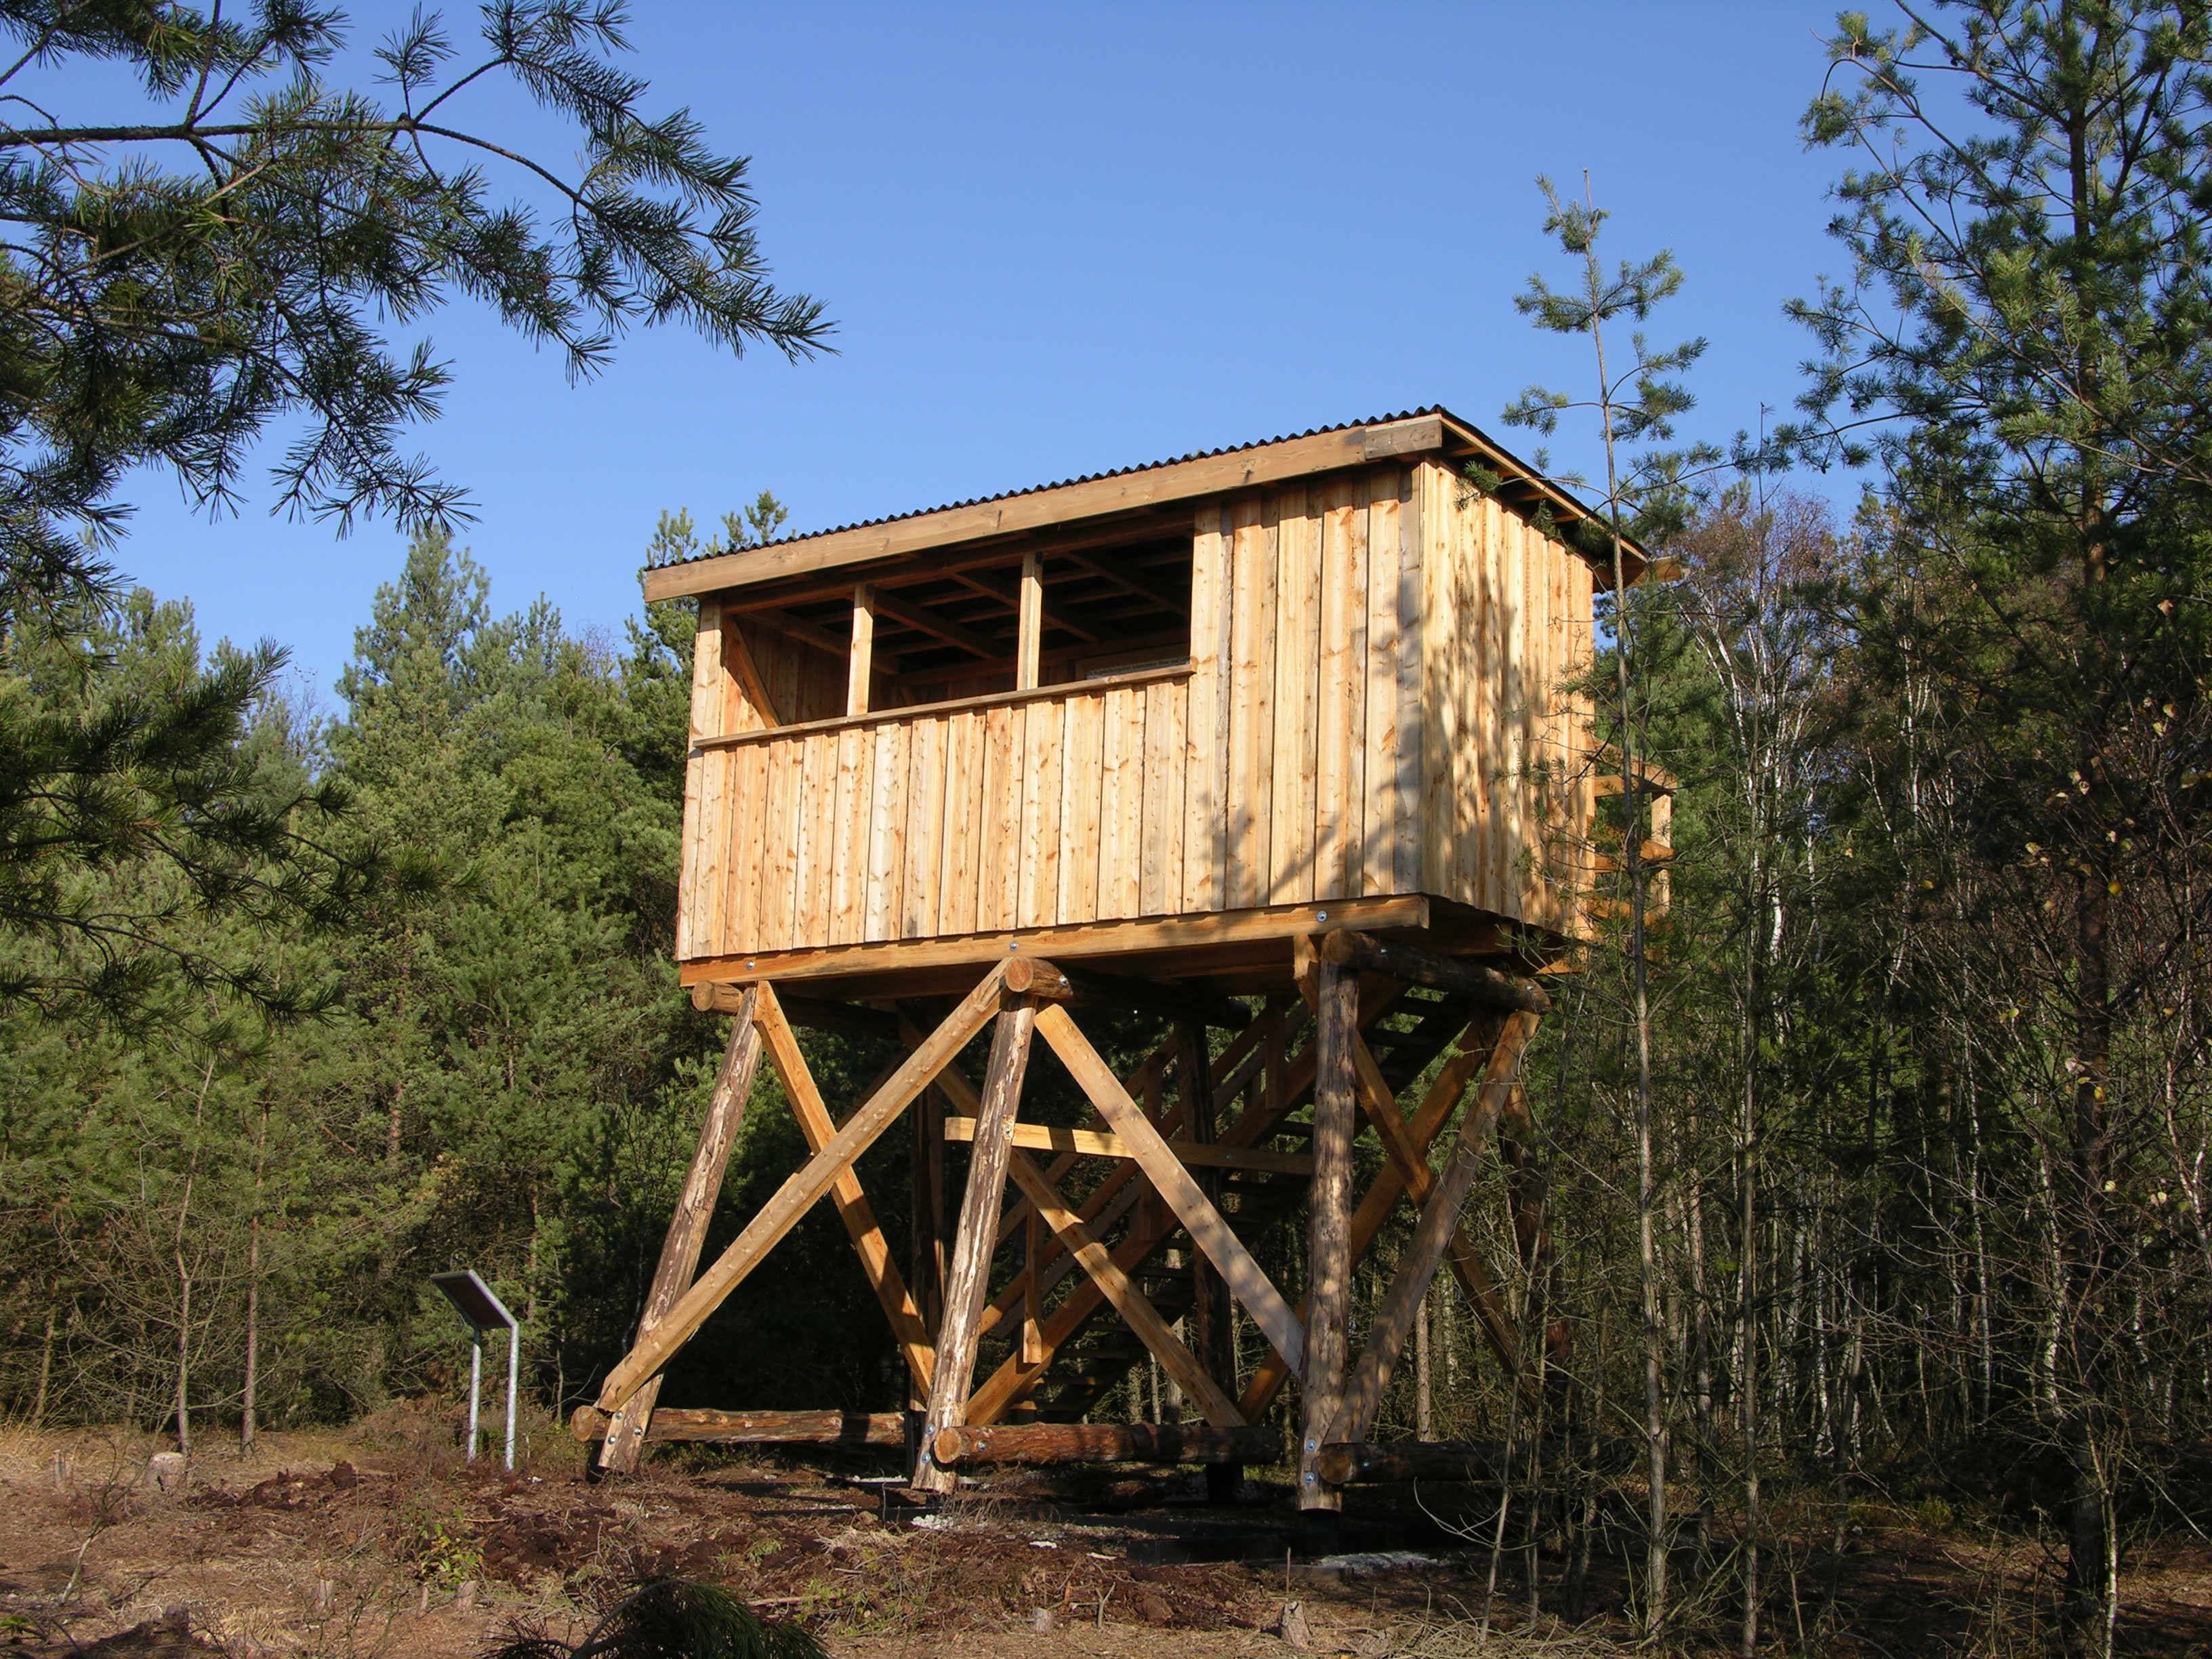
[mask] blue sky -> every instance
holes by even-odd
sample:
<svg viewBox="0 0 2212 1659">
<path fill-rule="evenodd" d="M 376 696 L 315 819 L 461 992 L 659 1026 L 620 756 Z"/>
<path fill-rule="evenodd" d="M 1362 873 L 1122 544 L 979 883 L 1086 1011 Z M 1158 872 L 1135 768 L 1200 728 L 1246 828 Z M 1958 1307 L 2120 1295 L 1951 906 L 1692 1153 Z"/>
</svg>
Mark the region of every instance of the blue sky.
<svg viewBox="0 0 2212 1659">
<path fill-rule="evenodd" d="M 1685 294 L 1654 319 L 1654 337 L 1709 337 L 1688 434 L 1723 439 L 1794 397 L 1807 343 L 1780 307 L 1844 262 L 1824 231 L 1839 157 L 1803 150 L 1795 121 L 1820 82 L 1827 8 L 1786 0 L 1435 5 L 775 6 L 635 0 L 633 35 L 657 106 L 690 105 L 720 148 L 752 155 L 764 246 L 779 281 L 827 301 L 841 354 L 795 367 L 770 354 L 736 362 L 676 330 L 633 335 L 603 378 L 571 388 L 560 365 L 465 307 L 437 315 L 425 331 L 458 374 L 445 416 L 419 441 L 477 504 L 461 538 L 489 569 L 501 610 L 548 594 L 573 628 L 614 628 L 637 606 L 636 572 L 659 512 L 685 506 L 704 522 L 769 487 L 791 506 L 793 529 L 814 528 L 1437 401 L 1500 433 L 1498 409 L 1532 379 L 1585 386 L 1584 356 L 1527 326 L 1510 303 L 1534 267 L 1560 272 L 1541 235 L 1538 172 L 1575 184 L 1590 168 L 1616 256 L 1671 246 L 1689 275 Z M 270 517 L 265 486 L 237 519 L 196 520 L 162 478 L 140 477 L 122 568 L 165 596 L 190 596 L 209 637 L 276 638 L 325 701 L 375 589 L 401 557 L 392 527 L 372 523 L 341 543 L 325 527 Z M 380 33 L 404 9 L 363 1 L 356 25 Z M 1586 465 L 1588 443 L 1563 433 L 1554 460 Z M 558 132 L 508 107 L 541 143 L 565 155 Z"/>
</svg>

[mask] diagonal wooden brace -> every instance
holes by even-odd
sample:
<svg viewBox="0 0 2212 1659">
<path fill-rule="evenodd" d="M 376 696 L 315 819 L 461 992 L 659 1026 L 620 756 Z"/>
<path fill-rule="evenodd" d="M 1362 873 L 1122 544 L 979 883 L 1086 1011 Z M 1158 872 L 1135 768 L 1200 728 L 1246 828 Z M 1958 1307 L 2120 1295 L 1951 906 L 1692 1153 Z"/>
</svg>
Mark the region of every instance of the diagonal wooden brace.
<svg viewBox="0 0 2212 1659">
<path fill-rule="evenodd" d="M 830 1142 L 792 1176 L 651 1333 L 645 1335 L 604 1381 L 596 1406 L 610 1414 L 621 1409 L 805 1214 L 832 1188 L 839 1173 L 850 1168 L 995 1014 L 1002 997 L 1006 963 L 996 964 L 874 1095 L 855 1111 Z"/>
<path fill-rule="evenodd" d="M 1455 1049 L 1424 1097 L 1407 1129 L 1411 1143 L 1423 1156 L 1448 1121 L 1471 1080 L 1481 1070 L 1492 1044 L 1495 1021 L 1486 1015 L 1476 1018 L 1455 1042 Z M 1356 1267 L 1400 1204 L 1405 1184 L 1394 1162 L 1379 1172 L 1355 1212 L 1351 1231 L 1351 1259 Z M 1269 1356 L 1256 1368 L 1239 1399 L 1239 1407 L 1249 1421 L 1258 1421 L 1291 1375 L 1278 1357 Z"/>
<path fill-rule="evenodd" d="M 1025 1154 L 1015 1152 L 1010 1170 L 1027 1199 L 1131 1328 L 1216 1429 L 1244 1426 L 1244 1420 L 1235 1406 L 1107 1249 Z"/>
<path fill-rule="evenodd" d="M 1408 1128 L 1373 1057 L 1363 1042 L 1354 1036 L 1355 1075 L 1362 1109 L 1375 1126 L 1410 1200 L 1417 1207 L 1425 1203 L 1437 1179 L 1422 1152 L 1413 1147 Z M 1463 1225 L 1455 1227 L 1447 1249 L 1447 1260 L 1473 1306 L 1484 1336 L 1510 1375 L 1520 1376 L 1523 1370 L 1519 1332 L 1499 1295 L 1479 1248 Z"/>
<path fill-rule="evenodd" d="M 835 1180 L 830 1193 L 917 1386 L 926 1391 L 930 1386 L 934 1352 L 928 1330 L 893 1260 L 889 1244 L 854 1171 L 848 1167 Z M 758 997 L 757 1018 L 771 1064 L 777 1072 L 811 1152 L 817 1155 L 835 1136 L 836 1126 L 773 988 L 764 982 L 752 988 Z"/>
<path fill-rule="evenodd" d="M 1478 1178 L 1487 1144 L 1518 1073 L 1522 1059 L 1539 1016 L 1518 1010 L 1509 1017 L 1490 1057 L 1474 1103 L 1463 1119 L 1451 1161 L 1427 1198 L 1411 1241 L 1371 1324 L 1369 1339 L 1327 1437 L 1330 1442 L 1363 1441 L 1371 1429 L 1381 1399 L 1422 1300 L 1457 1231 L 1459 1212 Z"/>
<path fill-rule="evenodd" d="M 724 1182 L 728 1159 L 741 1124 L 763 1046 L 756 1019 L 758 1008 L 756 988 L 748 988 L 737 1010 L 692 1161 L 637 1328 L 641 1339 L 654 1330 L 690 1285 Z M 600 1468 L 620 1474 L 635 1469 L 657 1399 L 660 1380 L 655 1376 L 605 1423 L 599 1458 Z"/>
<path fill-rule="evenodd" d="M 1305 1328 L 1262 1270 L 1175 1155 L 1150 1118 L 1133 1101 L 1063 1008 L 1051 1006 L 1038 1014 L 1037 1028 L 1115 1133 L 1127 1144 L 1135 1162 L 1293 1373 L 1302 1372 L 1305 1346 Z"/>
</svg>

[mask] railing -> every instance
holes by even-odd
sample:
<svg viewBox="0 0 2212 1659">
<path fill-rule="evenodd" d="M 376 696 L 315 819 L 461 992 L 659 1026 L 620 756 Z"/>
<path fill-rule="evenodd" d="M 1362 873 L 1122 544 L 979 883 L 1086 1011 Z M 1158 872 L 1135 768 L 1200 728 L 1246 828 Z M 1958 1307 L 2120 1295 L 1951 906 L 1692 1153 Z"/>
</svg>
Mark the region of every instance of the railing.
<svg viewBox="0 0 2212 1659">
<path fill-rule="evenodd" d="M 687 959 L 1000 931 L 1218 908 L 1205 879 L 1193 885 L 1185 846 L 1216 840 L 1217 796 L 1189 786 L 1191 668 L 1180 665 L 1041 690 L 708 739 L 695 752 L 678 955 Z"/>
</svg>

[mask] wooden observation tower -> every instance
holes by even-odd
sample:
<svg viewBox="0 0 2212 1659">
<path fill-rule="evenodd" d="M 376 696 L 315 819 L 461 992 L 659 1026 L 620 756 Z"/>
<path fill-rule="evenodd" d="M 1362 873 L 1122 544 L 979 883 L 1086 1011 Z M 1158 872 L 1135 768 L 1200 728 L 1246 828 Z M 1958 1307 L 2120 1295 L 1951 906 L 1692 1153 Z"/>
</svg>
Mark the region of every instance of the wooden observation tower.
<svg viewBox="0 0 2212 1659">
<path fill-rule="evenodd" d="M 1269 1462 L 1281 1453 L 1267 1412 L 1286 1382 L 1300 1388 L 1300 1501 L 1331 1510 L 1343 1483 L 1406 1453 L 1370 1444 L 1382 1398 L 1434 1273 L 1454 1273 L 1500 1362 L 1525 1381 L 1539 1368 L 1460 1215 L 1487 1158 L 1508 1164 L 1516 1245 L 1533 1270 L 1545 1247 L 1541 1188 L 1518 1067 L 1548 1000 L 1538 977 L 1583 935 L 1597 798 L 1609 789 L 1574 682 L 1592 658 L 1592 592 L 1608 577 L 1548 531 L 1585 510 L 1466 423 L 1433 409 L 957 505 L 647 571 L 646 596 L 700 601 L 677 951 L 696 1000 L 733 1016 L 726 1057 L 633 1347 L 576 1422 L 607 1468 L 633 1467 L 644 1437 L 905 1443 L 918 1489 L 945 1492 L 966 1462 L 1132 1458 Z M 912 1375 L 908 1413 L 654 1411 L 662 1368 L 816 1202 L 836 1205 Z M 698 1259 L 736 1128 L 763 1050 L 797 1115 L 812 1155 L 702 1272 Z M 895 1035 L 904 1059 L 842 1112 L 818 1091 L 793 1028 L 812 1024 Z M 915 1137 L 915 1248 L 895 1251 L 863 1192 L 855 1161 L 904 1118 Z M 1107 1388 L 1148 1353 L 1182 1390 L 1183 1424 L 1088 1423 Z M 1355 1353 L 1346 1341 L 1352 1269 L 1402 1202 L 1416 1224 Z M 1038 1037 L 1094 1108 L 1080 1127 L 1024 1121 L 1023 1080 Z M 1087 1008 L 1156 1015 L 1157 1049 L 1120 1076 L 1085 1035 Z M 1251 1247 L 1303 1215 L 1307 1245 L 1302 1300 L 1273 1284 Z M 1381 1173 L 1358 1192 L 1355 1142 L 1377 1136 Z M 945 1187 L 945 1146 L 967 1147 L 957 1212 Z M 960 1057 L 991 1030 L 980 1079 Z"/>
</svg>

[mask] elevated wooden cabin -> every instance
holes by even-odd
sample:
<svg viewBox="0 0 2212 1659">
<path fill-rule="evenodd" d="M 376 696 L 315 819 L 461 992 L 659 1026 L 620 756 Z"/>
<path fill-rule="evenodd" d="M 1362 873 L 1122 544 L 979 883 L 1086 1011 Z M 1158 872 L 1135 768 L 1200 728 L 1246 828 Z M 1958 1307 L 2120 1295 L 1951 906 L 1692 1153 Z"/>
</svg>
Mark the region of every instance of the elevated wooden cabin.
<svg viewBox="0 0 2212 1659">
<path fill-rule="evenodd" d="M 1321 908 L 1350 926 L 1443 927 L 1472 939 L 1480 924 L 1522 923 L 1551 940 L 1575 936 L 1594 798 L 1588 711 L 1571 684 L 1591 658 L 1592 591 L 1610 580 L 1552 531 L 1583 510 L 1464 422 L 1435 409 L 915 514 L 647 571 L 648 598 L 697 595 L 701 607 L 678 946 L 686 982 L 823 978 L 851 994 L 1024 949 L 1062 957 L 1158 952 L 1163 969 L 1247 973 L 1283 957 L 1259 944 L 1312 931 Z M 1468 483 L 1469 459 L 1501 480 L 1486 494 Z"/>
<path fill-rule="evenodd" d="M 677 952 L 697 1002 L 733 1014 L 727 1052 L 633 1346 L 575 1422 L 609 1468 L 631 1468 L 646 1437 L 907 1444 L 916 1491 L 943 1493 L 973 1462 L 1111 1458 L 1269 1462 L 1283 1446 L 1274 1401 L 1299 1387 L 1298 1502 L 1325 1519 L 1346 1484 L 1463 1466 L 1461 1450 L 1369 1440 L 1433 1275 L 1449 1269 L 1491 1349 L 1528 1392 L 1556 1377 L 1564 1326 L 1523 1342 L 1496 1283 L 1516 1272 L 1540 1311 L 1550 1277 L 1536 1123 L 1517 1079 L 1547 994 L 1534 975 L 1585 932 L 1597 799 L 1608 791 L 1578 679 L 1591 661 L 1593 592 L 1608 578 L 1561 538 L 1584 509 L 1462 420 L 1431 409 L 936 509 L 647 571 L 647 597 L 700 600 Z M 833 1200 L 908 1369 L 906 1414 L 654 1409 L 668 1359 L 817 1201 Z M 767 1058 L 811 1154 L 703 1272 L 700 1253 L 757 1066 Z M 823 1098 L 793 1027 L 830 1024 L 891 1044 L 892 1067 L 842 1114 Z M 860 1184 L 858 1160 L 902 1118 L 912 1122 L 915 1231 L 902 1270 Z M 1182 1391 L 1188 1421 L 1146 1425 L 1097 1420 L 1117 1380 L 1149 1355 Z M 1032 1037 L 1042 1037 L 1091 1106 L 1082 1123 L 1027 1122 L 1019 1108 Z M 1492 1151 L 1506 1159 L 1514 1261 L 1491 1263 L 1460 1216 Z M 1132 1072 L 1115 1073 L 1075 1018 L 1087 1004 L 1153 1015 L 1158 1045 Z M 1416 1217 L 1353 1355 L 1349 1304 L 1354 1268 L 1406 1204 Z M 1303 1218 L 1302 1300 L 1278 1290 L 1253 1247 Z M 1372 1132 L 1383 1154 L 1358 1194 L 1356 1142 Z M 966 1170 L 956 1220 L 945 1166 L 953 1148 Z M 993 1032 L 980 1085 L 962 1055 Z"/>
</svg>

